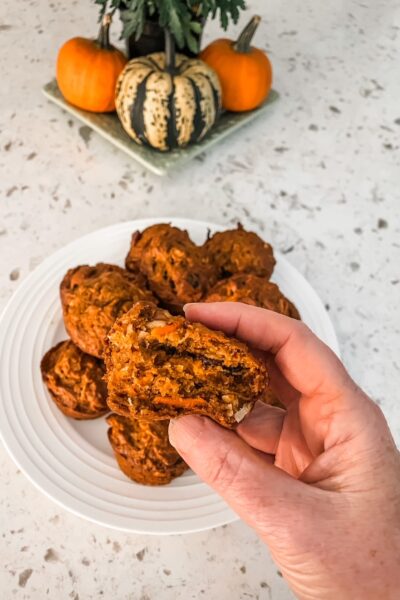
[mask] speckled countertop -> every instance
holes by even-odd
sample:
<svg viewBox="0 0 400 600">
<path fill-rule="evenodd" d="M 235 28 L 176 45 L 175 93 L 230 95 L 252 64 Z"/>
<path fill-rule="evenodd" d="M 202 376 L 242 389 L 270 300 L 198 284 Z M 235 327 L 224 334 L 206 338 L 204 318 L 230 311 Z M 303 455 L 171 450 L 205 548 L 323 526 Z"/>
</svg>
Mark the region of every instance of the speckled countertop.
<svg viewBox="0 0 400 600">
<path fill-rule="evenodd" d="M 400 438 L 399 378 L 400 222 L 400 81 L 397 76 L 400 57 L 400 9 L 397 0 L 304 3 L 300 0 L 250 1 L 249 5 L 266 19 L 255 41 L 269 51 L 275 70 L 275 85 L 282 97 L 271 118 L 261 119 L 164 180 L 152 175 L 42 97 L 40 87 L 53 76 L 56 51 L 62 41 L 77 34 L 90 35 L 96 30 L 96 8 L 88 1 L 3 0 L 0 9 L 0 66 L 1 76 L 0 118 L 0 309 L 27 274 L 53 251 L 81 235 L 109 224 L 138 217 L 169 216 L 191 217 L 230 225 L 239 220 L 268 238 L 307 277 L 326 303 L 339 336 L 345 362 L 354 377 L 381 405 L 399 442 Z M 39 599 L 187 600 L 191 598 L 285 600 L 292 597 L 263 546 L 243 523 L 238 523 L 202 534 L 160 539 L 119 533 L 87 523 L 63 511 L 33 488 L 0 447 L 1 597 Z M 218 35 L 215 23 L 206 30 L 209 37 Z"/>
</svg>

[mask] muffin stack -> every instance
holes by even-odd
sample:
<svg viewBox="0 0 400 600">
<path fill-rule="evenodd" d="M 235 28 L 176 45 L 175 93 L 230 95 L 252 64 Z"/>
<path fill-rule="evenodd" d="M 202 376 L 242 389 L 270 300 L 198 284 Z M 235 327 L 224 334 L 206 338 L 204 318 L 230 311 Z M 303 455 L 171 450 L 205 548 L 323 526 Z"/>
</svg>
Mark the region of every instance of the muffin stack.
<svg viewBox="0 0 400 600">
<path fill-rule="evenodd" d="M 105 376 L 104 355 L 106 338 L 116 321 L 133 308 L 137 303 L 157 307 L 174 315 L 182 315 L 184 304 L 192 302 L 242 302 L 266 308 L 294 318 L 300 318 L 297 309 L 280 291 L 277 285 L 269 282 L 275 263 L 272 247 L 254 233 L 245 231 L 240 224 L 237 229 L 214 234 L 201 246 L 196 245 L 186 232 L 168 224 L 159 224 L 133 234 L 124 269 L 115 265 L 100 263 L 94 266 L 81 265 L 69 270 L 61 282 L 60 293 L 65 327 L 70 339 L 59 343 L 45 354 L 41 363 L 42 377 L 55 404 L 68 417 L 76 419 L 95 419 L 113 411 L 107 418 L 109 426 L 108 437 L 121 470 L 130 478 L 141 484 L 158 485 L 166 484 L 186 470 L 187 466 L 168 441 L 168 420 L 133 418 L 126 401 L 119 404 L 114 393 L 109 405 Z"/>
</svg>

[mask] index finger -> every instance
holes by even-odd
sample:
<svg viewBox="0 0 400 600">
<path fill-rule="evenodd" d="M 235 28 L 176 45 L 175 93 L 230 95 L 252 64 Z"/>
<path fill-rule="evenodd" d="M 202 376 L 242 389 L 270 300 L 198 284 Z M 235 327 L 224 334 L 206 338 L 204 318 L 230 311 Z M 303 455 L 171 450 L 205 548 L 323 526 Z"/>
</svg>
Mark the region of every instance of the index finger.
<svg viewBox="0 0 400 600">
<path fill-rule="evenodd" d="M 334 395 L 341 393 L 351 385 L 355 385 L 337 356 L 302 322 L 265 309 L 235 302 L 219 302 L 217 303 L 198 303 L 185 305 L 185 314 L 189 320 L 198 321 L 213 329 L 219 329 L 230 335 L 248 343 L 251 347 L 272 353 L 279 370 L 293 387 L 303 394 L 309 396 L 319 393 Z"/>
</svg>

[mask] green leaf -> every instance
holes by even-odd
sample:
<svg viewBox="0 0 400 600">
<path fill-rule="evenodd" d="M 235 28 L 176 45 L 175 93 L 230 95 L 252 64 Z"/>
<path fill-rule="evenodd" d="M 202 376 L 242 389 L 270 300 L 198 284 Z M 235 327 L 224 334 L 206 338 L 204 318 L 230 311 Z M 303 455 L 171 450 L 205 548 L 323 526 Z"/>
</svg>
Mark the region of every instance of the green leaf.
<svg viewBox="0 0 400 600">
<path fill-rule="evenodd" d="M 190 51 L 194 53 L 194 54 L 198 53 L 200 49 L 199 46 L 199 40 L 198 38 L 194 36 L 189 32 L 186 36 L 186 43 Z"/>
<path fill-rule="evenodd" d="M 198 39 L 201 33 L 202 26 L 198 19 L 214 18 L 218 17 L 222 28 L 226 29 L 231 21 L 236 23 L 240 17 L 240 12 L 246 8 L 245 0 L 94 0 L 95 4 L 99 6 L 100 20 L 108 9 L 123 10 L 123 24 L 122 37 L 128 37 L 134 34 L 137 39 L 141 36 L 146 18 L 156 18 L 160 26 L 169 29 L 174 37 L 179 47 L 183 47 L 186 43 L 190 50 L 197 53 L 199 44 Z"/>
<path fill-rule="evenodd" d="M 191 21 L 190 24 L 190 30 L 195 33 L 197 34 L 201 34 L 202 30 L 202 24 L 197 21 Z"/>
</svg>

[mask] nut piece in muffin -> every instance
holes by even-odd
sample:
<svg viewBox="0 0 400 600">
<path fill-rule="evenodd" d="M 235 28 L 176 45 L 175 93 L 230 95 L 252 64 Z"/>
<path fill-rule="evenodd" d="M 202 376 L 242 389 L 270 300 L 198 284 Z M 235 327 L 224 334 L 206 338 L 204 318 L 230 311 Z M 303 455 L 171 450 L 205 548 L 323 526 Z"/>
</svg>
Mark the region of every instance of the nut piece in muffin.
<svg viewBox="0 0 400 600">
<path fill-rule="evenodd" d="M 269 279 L 276 263 L 271 245 L 263 241 L 256 233 L 247 231 L 239 223 L 237 229 L 214 233 L 203 245 L 203 249 L 210 263 L 216 269 L 218 280 L 226 278 L 239 273 L 250 273 L 265 277 Z"/>
<path fill-rule="evenodd" d="M 146 420 L 168 419 L 187 414 L 199 414 L 208 416 L 227 428 L 232 428 L 243 419 L 266 389 L 268 378 L 264 363 L 254 357 L 246 345 L 217 331 L 210 330 L 201 324 L 190 322 L 179 316 L 175 317 L 151 303 L 140 302 L 115 322 L 107 337 L 104 356 L 107 370 L 108 404 L 114 410 L 129 407 L 131 417 Z"/>
<path fill-rule="evenodd" d="M 214 269 L 205 259 L 203 251 L 191 241 L 187 232 L 166 224 L 158 224 L 145 229 L 142 233 L 138 232 L 134 233 L 132 237 L 130 250 L 126 258 L 126 268 L 135 270 L 139 269 L 146 276 L 150 289 L 158 296 L 160 300 L 174 312 L 180 312 L 185 303 L 199 301 L 204 294 L 209 285 L 210 280 L 215 281 L 213 277 Z"/>
<path fill-rule="evenodd" d="M 115 320 L 122 314 L 131 308 L 134 303 L 140 300 L 154 300 L 153 294 L 139 286 L 137 276 L 115 265 L 100 263 L 94 266 L 80 266 L 69 270 L 61 282 L 60 291 L 65 327 L 73 342 L 83 351 L 101 359 L 103 353 L 105 337 Z"/>
<path fill-rule="evenodd" d="M 250 274 L 238 274 L 219 282 L 207 293 L 204 299 L 205 302 L 241 302 L 261 307 L 296 319 L 300 319 L 300 315 L 294 304 L 283 295 L 278 286 L 262 277 Z"/>
<path fill-rule="evenodd" d="M 106 418 L 109 425 L 108 436 L 109 440 L 120 468 L 126 476 L 138 483 L 146 485 L 164 485 L 185 472 L 188 468 L 186 464 L 169 442 L 168 433 L 168 421 L 147 422 L 139 420 L 125 418 L 115 414 L 111 414 Z"/>
<path fill-rule="evenodd" d="M 48 389 L 51 396 L 57 406 L 66 416 L 81 420 L 98 418 L 110 411 L 106 403 L 107 387 L 104 380 L 105 369 L 102 361 L 82 352 L 72 341 L 68 340 L 59 343 L 45 354 L 41 362 L 41 371 L 43 380 Z"/>
</svg>

